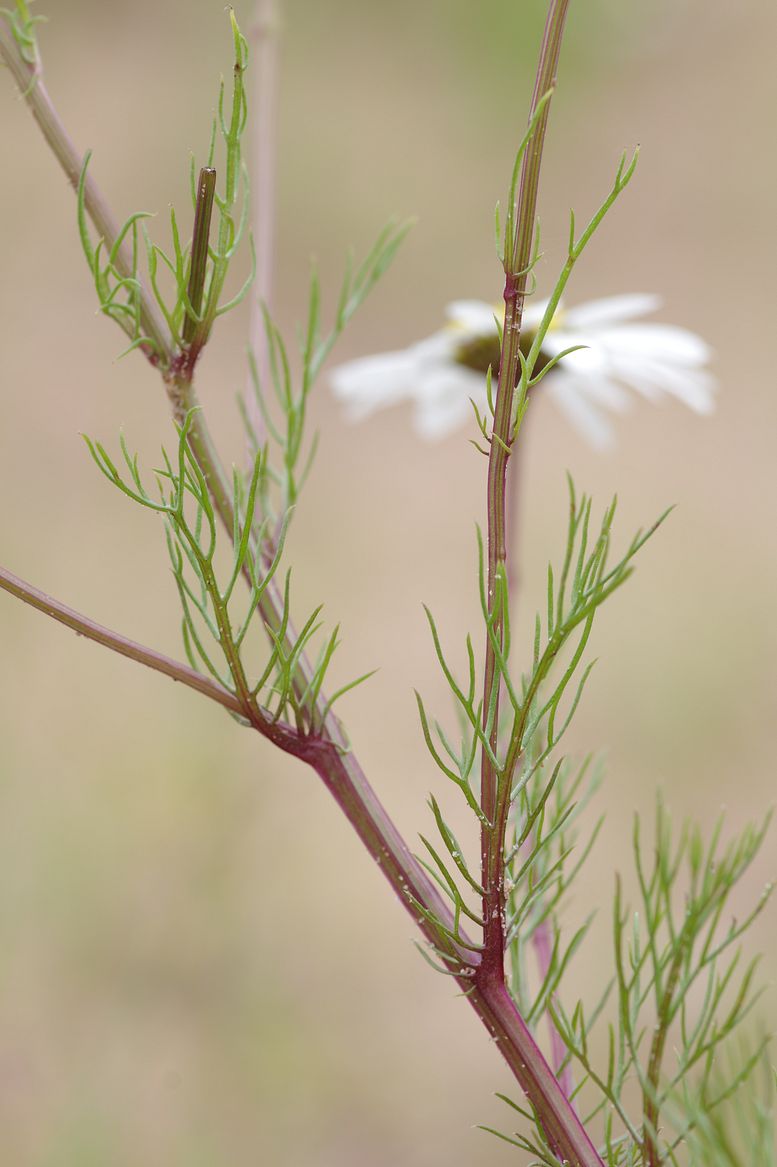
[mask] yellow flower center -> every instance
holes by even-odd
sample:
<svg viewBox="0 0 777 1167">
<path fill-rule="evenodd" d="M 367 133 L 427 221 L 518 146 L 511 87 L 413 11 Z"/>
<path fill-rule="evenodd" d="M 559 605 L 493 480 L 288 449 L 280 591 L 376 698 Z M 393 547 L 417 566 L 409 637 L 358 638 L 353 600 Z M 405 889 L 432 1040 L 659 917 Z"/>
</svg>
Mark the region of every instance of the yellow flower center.
<svg viewBox="0 0 777 1167">
<path fill-rule="evenodd" d="M 456 348 L 454 356 L 455 362 L 473 370 L 485 374 L 490 366 L 492 375 L 495 380 L 499 373 L 501 352 L 498 336 L 495 331 L 493 335 L 469 338 Z M 521 332 L 520 345 L 521 353 L 527 357 L 536 333 L 536 329 L 526 328 Z M 551 358 L 541 350 L 533 371 L 534 376 L 541 373 Z"/>
</svg>

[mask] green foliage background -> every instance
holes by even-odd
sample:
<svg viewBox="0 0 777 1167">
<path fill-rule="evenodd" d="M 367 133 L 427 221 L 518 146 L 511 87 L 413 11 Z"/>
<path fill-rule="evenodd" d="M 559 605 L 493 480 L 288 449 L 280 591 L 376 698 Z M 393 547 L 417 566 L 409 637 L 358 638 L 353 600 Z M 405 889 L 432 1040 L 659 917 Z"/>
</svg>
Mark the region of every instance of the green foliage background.
<svg viewBox="0 0 777 1167">
<path fill-rule="evenodd" d="M 508 1082 L 476 1021 L 415 955 L 407 924 L 314 778 L 187 692 L 84 643 L 4 598 L 0 604 L 4 664 L 0 682 L 0 1153 L 9 1164 L 175 1167 L 267 1162 L 275 1167 L 517 1162 L 514 1153 L 467 1125 L 504 1122 L 492 1092 Z M 601 198 L 622 148 L 642 143 L 637 179 L 576 274 L 569 302 L 633 290 L 665 293 L 665 319 L 699 330 L 719 349 L 720 408 L 712 421 L 636 402 L 613 456 L 596 458 L 544 401 L 531 408 L 521 537 L 527 630 L 562 533 L 566 468 L 602 503 L 618 488 L 623 532 L 680 504 L 596 629 L 594 650 L 601 658 L 574 732 L 581 752 L 608 743 L 607 825 L 578 895 L 581 918 L 601 903 L 601 931 L 578 960 L 580 989 L 600 985 L 613 866 L 628 870 L 632 808 L 651 813 L 656 784 L 673 810 L 713 821 L 725 802 L 735 827 L 764 813 L 774 793 L 775 624 L 773 290 L 775 167 L 771 158 L 775 13 L 758 0 L 663 0 L 650 6 L 603 0 L 574 8 L 543 182 L 542 216 L 550 261 L 564 245 L 569 204 L 584 216 Z M 347 246 L 362 253 L 390 213 L 421 219 L 394 268 L 344 342 L 339 357 L 401 346 L 433 330 L 448 299 L 501 293 L 492 240 L 492 205 L 503 194 L 526 108 L 543 4 L 515 2 L 288 0 L 283 51 L 277 312 L 287 330 L 304 315 L 309 253 L 315 252 L 333 299 Z M 159 382 L 138 356 L 113 365 L 120 338 L 98 317 L 78 245 L 74 201 L 7 78 L 2 79 L 4 178 L 0 217 L 2 562 L 47 590 L 123 632 L 180 655 L 176 594 L 153 519 L 123 505 L 85 457 L 79 431 L 110 438 L 121 425 L 147 465 L 170 432 Z M 301 610 L 325 600 L 330 621 L 343 620 L 342 679 L 383 666 L 342 708 L 368 773 L 408 834 L 428 827 L 423 798 L 437 783 L 416 723 L 412 686 L 441 709 L 446 698 L 423 621 L 424 599 L 447 635 L 477 622 L 472 520 L 481 515 L 484 465 L 463 436 L 423 449 L 400 410 L 358 429 L 345 428 L 323 385 L 312 407 L 323 434 L 319 460 L 291 540 Z M 41 38 L 50 92 L 118 211 L 186 206 L 189 150 L 204 154 L 219 72 L 229 72 L 229 34 L 220 0 L 122 5 L 52 3 Z M 222 320 L 198 379 L 217 434 L 241 456 L 233 393 L 244 382 L 244 316 Z M 741 893 L 743 911 L 774 871 L 766 852 Z M 777 960 L 770 908 L 761 931 L 771 977 Z"/>
</svg>

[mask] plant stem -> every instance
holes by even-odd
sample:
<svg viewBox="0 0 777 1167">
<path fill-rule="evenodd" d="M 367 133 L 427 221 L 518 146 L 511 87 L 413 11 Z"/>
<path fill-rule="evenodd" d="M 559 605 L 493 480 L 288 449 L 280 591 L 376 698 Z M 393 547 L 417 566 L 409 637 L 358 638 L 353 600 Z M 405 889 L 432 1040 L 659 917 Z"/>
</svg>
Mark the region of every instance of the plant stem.
<svg viewBox="0 0 777 1167">
<path fill-rule="evenodd" d="M 75 631 L 79 635 L 94 641 L 192 688 L 220 704 L 231 712 L 242 715 L 243 709 L 237 697 L 214 680 L 167 656 L 131 640 L 97 623 L 36 588 L 4 568 L 0 567 L 0 588 Z"/>
<path fill-rule="evenodd" d="M 505 241 L 505 315 L 492 440 L 490 446 L 487 489 L 488 544 L 487 559 L 487 597 L 497 639 L 504 644 L 503 618 L 495 612 L 499 576 L 504 580 L 507 572 L 506 479 L 513 438 L 511 431 L 515 388 L 519 380 L 520 340 L 523 306 L 532 254 L 540 169 L 550 101 L 546 99 L 523 156 L 514 237 Z M 484 953 L 474 982 L 505 1008 L 509 1002 L 520 1024 L 524 1024 L 506 988 L 504 967 L 505 925 L 504 850 L 513 773 L 509 750 L 507 765 L 497 770 L 484 749 L 481 770 L 481 807 L 489 822 L 481 831 L 481 881 L 483 885 Z M 566 1094 L 543 1058 L 539 1058 L 548 1076 L 524 1086 L 532 1102 L 551 1146 L 559 1157 L 574 1164 L 602 1164 Z M 554 87 L 569 0 L 550 0 L 529 117 L 530 125 L 543 101 Z M 500 684 L 492 638 L 486 635 L 483 716 L 493 753 L 497 754 Z M 517 1034 L 512 1030 L 507 1044 L 517 1046 Z"/>
<path fill-rule="evenodd" d="M 504 982 L 495 981 L 483 986 L 476 975 L 475 990 L 468 998 L 486 1026 L 534 1108 L 538 1111 L 547 1140 L 555 1155 L 568 1167 L 604 1167 L 603 1163 L 547 1062 L 535 1042 Z"/>
<path fill-rule="evenodd" d="M 53 105 L 43 82 L 42 68 L 39 61 L 33 66 L 24 60 L 9 30 L 7 18 L 0 14 L 0 57 L 9 69 L 47 143 L 63 169 L 72 188 L 77 190 L 84 160 L 69 136 Z M 140 321 L 143 333 L 152 343 L 141 347 L 152 364 L 167 366 L 172 358 L 167 330 L 151 298 L 144 290 L 141 299 Z M 118 228 L 107 203 L 89 173 L 87 172 L 84 191 L 86 209 L 97 231 L 111 247 L 118 234 Z M 123 244 L 115 258 L 115 267 L 125 279 L 133 274 L 127 246 Z"/>
<path fill-rule="evenodd" d="M 515 625 L 520 579 L 516 565 L 520 538 L 520 526 L 521 482 L 524 465 L 523 450 L 526 439 L 524 421 L 523 446 L 513 446 L 507 470 L 507 526 L 509 537 L 507 568 L 511 623 Z M 546 1012 L 546 1018 L 551 1047 L 551 1063 L 566 1097 L 570 1099 L 574 1088 L 572 1068 L 568 1061 L 568 1052 L 550 1013 Z M 543 919 L 533 932 L 532 941 L 541 984 L 545 982 L 550 967 L 552 952 L 549 919 Z"/>
<path fill-rule="evenodd" d="M 280 749 L 299 757 L 301 753 L 299 736 L 294 728 L 283 722 L 274 720 L 269 712 L 259 708 L 243 694 L 242 698 L 189 666 L 128 638 L 79 613 L 28 583 L 4 568 L 0 566 L 0 588 L 85 637 L 189 687 L 220 704 L 229 711 L 248 720 L 253 727 Z"/>
<path fill-rule="evenodd" d="M 486 962 L 472 947 L 459 948 L 438 925 L 452 922 L 449 909 L 384 810 L 350 750 L 346 749 L 337 719 L 330 712 L 319 736 L 303 735 L 277 723 L 277 745 L 310 764 L 321 777 L 425 937 L 454 974 L 538 1114 L 555 1153 L 571 1167 L 603 1167 L 600 1158 L 507 991 L 503 977 L 502 929 L 487 928 L 493 943 Z M 245 713 L 239 701 L 213 681 L 98 626 L 3 571 L 2 587 L 84 634 L 198 689 L 235 712 Z M 82 164 L 53 110 L 39 78 L 25 91 L 34 75 L 5 37 L 0 35 L 0 54 L 7 61 L 51 148 L 74 185 Z M 500 374 L 495 431 L 507 445 L 525 279 L 516 274 L 521 265 L 507 273 L 505 347 Z M 185 371 L 184 354 L 172 355 L 163 325 L 155 325 L 156 310 L 149 296 L 142 291 L 142 318 L 145 330 L 157 348 L 172 409 L 178 424 L 197 404 L 190 372 Z M 196 413 L 190 429 L 191 448 L 210 488 L 215 508 L 231 538 L 233 528 L 231 488 L 201 411 Z M 507 453 L 500 459 L 500 443 L 494 440 L 489 467 L 489 596 L 493 599 L 497 564 L 505 562 L 504 513 L 504 480 Z M 542 118 L 528 149 L 521 184 L 519 231 L 528 224 L 527 266 L 535 210 L 537 177 L 546 117 Z M 534 106 L 552 82 L 568 0 L 551 3 L 535 93 Z M 87 178 L 86 209 L 109 248 L 118 232 L 92 180 Z M 268 586 L 262 599 L 261 618 L 279 627 L 282 606 L 275 587 Z M 497 856 L 498 903 L 502 903 L 502 844 L 494 848 L 489 860 Z M 298 683 L 303 692 L 312 673 L 309 663 L 301 657 Z M 494 960 L 493 935 L 500 937 L 499 961 Z M 493 653 L 489 653 L 491 680 L 494 674 Z M 484 778 L 485 805 L 490 776 Z M 323 693 L 318 696 L 323 709 L 328 704 Z"/>
<path fill-rule="evenodd" d="M 488 544 L 487 549 L 487 597 L 492 612 L 497 598 L 497 579 L 507 570 L 506 509 L 506 473 L 512 444 L 511 425 L 515 387 L 518 382 L 521 322 L 533 239 L 541 158 L 550 103 L 547 99 L 524 152 L 514 238 L 505 240 L 505 309 L 501 358 L 488 470 L 487 495 Z M 483 904 L 486 965 L 504 979 L 504 843 L 512 775 L 503 767 L 499 772 L 483 750 L 481 773 L 481 807 L 492 826 L 483 828 L 481 836 L 482 884 L 486 891 Z M 535 117 L 541 102 L 553 90 L 569 0 L 551 0 L 541 49 L 529 121 Z M 487 634 L 484 675 L 484 727 L 490 736 L 493 753 L 497 751 L 500 686 L 492 640 Z M 503 641 L 504 629 L 501 615 L 494 614 L 494 634 Z"/>
<path fill-rule="evenodd" d="M 0 56 L 8 66 L 50 148 L 64 171 L 73 189 L 77 189 L 83 162 L 53 105 L 43 83 L 41 62 L 33 66 L 24 61 L 13 38 L 8 30 L 6 18 L 0 15 Z M 190 410 L 198 408 L 188 353 L 173 355 L 165 328 L 151 296 L 142 287 L 140 297 L 142 328 L 153 342 L 154 350 L 146 350 L 147 357 L 161 369 L 175 420 L 180 426 Z M 210 489 L 217 512 L 230 536 L 233 528 L 230 482 L 222 466 L 203 415 L 198 411 L 191 429 L 192 448 Z M 91 173 L 87 171 L 84 194 L 85 207 L 97 231 L 110 252 L 118 235 L 118 228 L 109 207 Z M 272 583 L 263 596 L 261 615 L 275 628 L 280 623 L 281 599 Z M 123 246 L 116 255 L 116 267 L 125 277 L 132 272 L 129 259 Z M 302 692 L 306 682 L 304 678 L 299 683 Z M 333 729 L 337 722 L 333 717 L 331 721 Z"/>
<path fill-rule="evenodd" d="M 573 1167 L 604 1167 L 599 1156 L 507 990 L 503 978 L 482 975 L 482 964 L 477 953 L 459 949 L 413 906 L 415 899 L 444 921 L 450 920 L 449 909 L 407 846 L 371 788 L 352 753 L 343 754 L 327 742 L 311 742 L 308 760 L 329 790 L 424 935 L 438 953 L 449 952 L 452 969 L 457 959 L 470 965 L 456 979 L 526 1095 L 539 1114 L 550 1145 L 561 1160 Z"/>
<path fill-rule="evenodd" d="M 229 538 L 233 538 L 234 514 L 230 483 L 214 442 L 203 411 L 199 408 L 194 383 L 184 369 L 168 380 L 168 394 L 173 407 L 173 415 L 179 427 L 190 412 L 194 410 L 189 433 L 190 448 L 207 483 L 215 509 Z M 260 616 L 265 625 L 276 631 L 282 626 L 283 599 L 274 580 L 270 580 L 264 590 L 258 606 Z M 342 745 L 344 741 L 337 719 L 331 711 L 327 711 L 328 698 L 320 691 L 316 704 L 322 728 L 329 740 Z M 305 653 L 299 655 L 293 686 L 297 696 L 301 697 L 309 687 L 314 672 Z M 285 639 L 286 646 L 290 647 L 297 638 L 293 624 L 289 619 Z M 250 574 L 245 566 L 242 573 L 250 585 Z"/>
<path fill-rule="evenodd" d="M 524 476 L 524 466 L 523 445 L 513 446 L 507 469 L 506 523 L 509 534 L 508 557 L 506 563 L 511 624 L 516 622 L 518 595 L 521 583 L 520 569 L 518 564 L 519 556 L 521 528 L 521 512 L 522 480 Z M 523 444 L 527 441 L 524 432 Z"/>
<path fill-rule="evenodd" d="M 657 1140 L 660 1109 L 658 1093 L 664 1050 L 671 1019 L 675 992 L 686 953 L 685 928 L 681 933 L 670 968 L 663 994 L 658 1005 L 657 1020 L 651 1045 L 646 1079 L 643 1091 L 643 1156 L 646 1167 L 661 1167 L 662 1161 Z"/>
<path fill-rule="evenodd" d="M 183 329 L 183 339 L 185 344 L 191 347 L 197 338 L 201 323 L 200 319 L 208 258 L 209 235 L 216 180 L 216 170 L 210 167 L 203 167 L 199 172 L 192 239 L 188 293 L 189 305 L 191 310 L 186 313 Z M 192 367 L 196 361 L 190 359 Z"/>
<path fill-rule="evenodd" d="M 478 961 L 477 953 L 459 948 L 426 918 L 419 916 L 416 902 L 446 923 L 452 923 L 451 912 L 433 882 L 411 851 L 368 782 L 353 752 L 345 753 L 331 742 L 320 738 L 310 738 L 304 757 L 321 779 L 394 890 L 402 904 L 415 920 L 425 937 L 441 955 L 447 954 L 452 969 L 458 964 L 469 967 Z M 468 992 L 472 987 L 468 970 L 461 982 Z"/>
</svg>

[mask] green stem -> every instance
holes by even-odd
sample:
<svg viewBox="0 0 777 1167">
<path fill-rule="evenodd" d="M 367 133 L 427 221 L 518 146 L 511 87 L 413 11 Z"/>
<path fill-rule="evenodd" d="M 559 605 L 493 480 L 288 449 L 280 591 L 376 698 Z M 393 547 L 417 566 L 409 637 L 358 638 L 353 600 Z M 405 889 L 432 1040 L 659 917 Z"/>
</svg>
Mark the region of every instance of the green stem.
<svg viewBox="0 0 777 1167">
<path fill-rule="evenodd" d="M 658 1093 L 663 1056 L 671 1018 L 673 1001 L 686 951 L 685 928 L 679 938 L 665 987 L 658 1008 L 658 1018 L 651 1046 L 646 1079 L 643 1091 L 643 1154 L 645 1167 L 661 1167 L 662 1161 L 657 1140 L 660 1110 Z"/>
<path fill-rule="evenodd" d="M 4 568 L 0 567 L 0 588 L 31 606 L 70 628 L 78 634 L 94 641 L 192 688 L 220 704 L 231 712 L 242 715 L 243 709 L 237 697 L 212 679 L 197 672 L 186 665 L 129 639 L 97 623 L 36 588 Z"/>
<path fill-rule="evenodd" d="M 569 0 L 551 0 L 542 42 L 529 121 L 537 120 L 523 156 L 514 235 L 505 240 L 505 307 L 502 348 L 487 480 L 488 547 L 487 552 L 487 599 L 492 612 L 497 598 L 498 577 L 506 578 L 507 562 L 506 518 L 506 476 L 512 441 L 511 427 L 515 389 L 520 373 L 520 336 L 524 301 L 532 251 L 541 161 L 550 103 L 548 96 L 554 87 Z M 512 778 L 509 767 L 496 768 L 484 750 L 481 769 L 481 807 L 494 828 L 484 827 L 481 836 L 481 881 L 485 889 L 484 904 L 486 962 L 492 972 L 504 976 L 504 951 L 505 937 L 504 843 Z M 487 634 L 484 673 L 484 726 L 489 734 L 493 753 L 497 751 L 500 687 L 496 656 L 491 639 Z M 503 640 L 504 626 L 502 615 L 495 614 L 494 630 L 498 640 Z M 513 223 L 512 207 L 507 222 Z"/>
<path fill-rule="evenodd" d="M 305 736 L 279 723 L 273 728 L 273 740 L 281 748 L 308 762 L 319 774 L 424 935 L 456 977 L 537 1112 L 556 1155 L 572 1167 L 602 1167 L 601 1160 L 506 989 L 502 962 L 485 966 L 471 948 L 459 950 L 447 934 L 453 924 L 450 911 L 386 813 L 351 752 L 346 751 L 336 717 L 328 713 L 319 736 Z M 105 630 L 3 572 L 2 587 L 84 634 L 198 689 L 235 712 L 246 714 L 240 701 L 212 680 Z M 186 375 L 185 354 L 172 355 L 163 325 L 156 325 L 156 310 L 146 291 L 141 292 L 141 312 L 144 328 L 157 350 L 173 412 L 179 425 L 197 402 L 190 374 Z M 492 445 L 492 463 L 508 436 L 524 284 L 510 271 L 506 291 L 506 352 L 502 362 L 496 433 L 502 437 Z M 201 411 L 194 414 L 190 432 L 191 449 L 211 491 L 214 506 L 231 538 L 233 530 L 233 509 L 230 486 Z M 25 96 L 46 138 L 74 186 L 82 163 L 60 123 L 38 78 Z M 552 81 L 567 2 L 551 5 L 535 95 L 535 105 Z M 496 562 L 504 563 L 504 455 L 502 470 L 501 519 L 496 488 L 489 487 L 489 589 L 493 598 Z M 86 210 L 110 248 L 117 234 L 109 212 L 91 180 L 87 177 Z M 22 92 L 36 76 L 5 37 L 0 35 L 0 53 L 12 69 Z M 522 176 L 519 225 L 529 223 L 529 242 L 536 201 L 536 175 L 531 181 Z M 273 627 L 280 627 L 283 600 L 271 584 L 262 596 L 261 617 Z M 301 657 L 296 683 L 304 693 L 312 675 L 309 663 Z M 543 119 L 526 154 L 532 156 L 545 130 Z M 500 478 L 494 467 L 489 466 L 489 483 Z M 317 697 L 323 711 L 329 706 L 323 692 Z M 493 653 L 489 653 L 492 682 L 494 665 Z M 501 549 L 501 556 L 492 556 L 492 546 Z"/>
<path fill-rule="evenodd" d="M 173 415 L 177 425 L 182 426 L 187 415 L 193 412 L 189 430 L 189 442 L 192 453 L 207 483 L 215 509 L 229 538 L 233 538 L 234 518 L 231 485 L 219 455 L 203 412 L 199 407 L 193 382 L 183 373 L 178 373 L 168 381 L 168 392 L 173 408 Z M 259 613 L 263 622 L 276 632 L 282 625 L 283 598 L 274 580 L 270 580 L 259 601 Z M 329 739 L 343 745 L 343 738 L 336 718 L 328 709 L 328 698 L 321 692 L 316 703 L 316 711 L 321 719 L 319 723 Z M 301 697 L 309 689 L 313 676 L 313 670 L 305 654 L 301 654 L 293 684 L 296 697 Z M 285 641 L 287 649 L 296 641 L 296 630 L 288 620 Z M 242 572 L 249 586 L 251 582 L 249 569 L 246 565 Z"/>
<path fill-rule="evenodd" d="M 296 756 L 300 755 L 299 736 L 291 726 L 273 720 L 269 713 L 223 687 L 211 678 L 196 671 L 189 666 L 128 638 L 79 613 L 28 583 L 4 568 L 0 566 L 0 588 L 76 632 L 76 633 L 189 687 L 219 704 L 230 712 L 248 719 L 257 730 L 280 748 Z"/>
<path fill-rule="evenodd" d="M 420 917 L 416 903 L 450 929 L 452 922 L 449 909 L 385 811 L 352 754 L 342 754 L 333 744 L 319 739 L 301 740 L 291 727 L 276 723 L 267 734 L 279 747 L 305 760 L 316 770 L 429 943 L 447 959 L 469 1001 L 494 1038 L 501 1053 L 531 1100 L 544 1099 L 548 1137 L 569 1159 L 565 1117 L 558 1103 L 558 1086 L 511 998 L 496 985 L 473 985 L 472 974 L 479 958 L 471 950 L 458 948 L 428 916 Z M 189 686 L 236 714 L 245 715 L 244 703 L 227 690 L 187 666 L 105 628 L 69 608 L 0 567 L 0 587 L 82 635 Z M 598 1165 L 598 1160 L 583 1155 L 568 1160 L 583 1167 Z"/>
<path fill-rule="evenodd" d="M 207 264 L 210 227 L 216 180 L 216 170 L 210 167 L 202 167 L 199 174 L 192 239 L 188 296 L 190 311 L 187 311 L 183 329 L 183 341 L 188 346 L 194 346 L 202 327 L 200 319 Z"/>
<path fill-rule="evenodd" d="M 448 953 L 452 970 L 457 963 L 467 965 L 456 978 L 472 1007 L 485 1026 L 523 1091 L 540 1115 L 548 1141 L 558 1158 L 571 1167 L 604 1167 L 599 1156 L 501 979 L 481 976 L 483 966 L 476 952 L 460 949 L 426 917 L 421 917 L 413 901 L 418 901 L 450 928 L 452 916 L 446 903 L 407 846 L 374 793 L 352 753 L 344 754 L 327 742 L 311 741 L 307 760 L 313 766 L 429 943 L 440 953 Z"/>
<path fill-rule="evenodd" d="M 227 607 L 221 595 L 211 561 L 201 554 L 196 540 L 189 535 L 187 539 L 192 553 L 197 559 L 204 583 L 212 603 L 219 635 L 219 642 L 235 685 L 237 695 L 244 713 L 253 723 L 254 717 L 255 700 L 247 680 L 239 649 L 235 643 Z"/>
<path fill-rule="evenodd" d="M 9 69 L 27 105 L 74 191 L 78 189 L 84 158 L 77 150 L 53 106 L 44 84 L 40 62 L 33 66 L 24 60 L 13 37 L 6 17 L 0 15 L 0 57 Z M 169 365 L 172 359 L 168 332 L 151 298 L 144 289 L 141 297 L 140 320 L 143 335 L 149 337 L 150 345 L 140 346 L 151 363 L 165 367 Z M 105 241 L 107 251 L 111 250 L 118 234 L 118 227 L 106 202 L 89 172 L 86 174 L 84 192 L 86 209 L 98 233 Z M 133 276 L 131 260 L 127 246 L 123 244 L 115 256 L 115 266 L 123 278 Z"/>
<path fill-rule="evenodd" d="M 550 103 L 549 95 L 554 88 L 569 0 L 551 0 L 541 48 L 529 119 L 536 122 L 522 160 L 517 214 L 509 207 L 508 223 L 515 224 L 515 234 L 505 241 L 504 325 L 492 440 L 490 446 L 487 488 L 488 547 L 487 554 L 487 596 L 489 611 L 495 615 L 494 629 L 498 643 L 504 644 L 504 620 L 494 609 L 501 601 L 497 591 L 507 580 L 506 489 L 507 468 L 514 436 L 511 432 L 515 389 L 520 379 L 520 338 L 524 300 L 531 261 L 542 154 Z M 504 1010 L 510 1006 L 516 1015 L 504 1037 L 509 1049 L 519 1048 L 518 1024 L 525 1025 L 506 988 L 504 966 L 505 922 L 504 851 L 515 757 L 514 753 L 501 769 L 494 766 L 484 749 L 481 767 L 481 807 L 489 823 L 481 830 L 481 881 L 483 885 L 484 952 L 474 983 Z M 530 1083 L 521 1080 L 517 1067 L 512 1067 L 532 1103 L 554 1152 L 566 1163 L 602 1166 L 602 1161 L 564 1091 L 544 1058 L 540 1058 L 522 1063 L 524 1074 L 530 1065 L 535 1075 Z M 497 753 L 500 687 L 495 648 L 487 633 L 484 675 L 484 730 L 489 733 L 492 752 Z"/>
</svg>

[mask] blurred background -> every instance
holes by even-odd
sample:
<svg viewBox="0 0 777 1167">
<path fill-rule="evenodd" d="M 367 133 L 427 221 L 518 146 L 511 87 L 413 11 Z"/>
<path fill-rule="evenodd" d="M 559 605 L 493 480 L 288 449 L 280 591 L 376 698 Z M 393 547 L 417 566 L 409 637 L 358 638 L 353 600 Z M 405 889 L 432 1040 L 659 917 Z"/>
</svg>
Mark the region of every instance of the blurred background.
<svg viewBox="0 0 777 1167">
<path fill-rule="evenodd" d="M 415 953 L 411 926 L 316 780 L 189 692 L 95 647 L 0 594 L 0 1159 L 27 1167 L 361 1166 L 520 1163 L 520 1155 L 472 1125 L 512 1126 L 494 1091 L 514 1088 L 474 1015 Z M 715 347 L 721 398 L 712 419 L 636 401 L 611 455 L 593 454 L 547 400 L 534 405 L 525 457 L 521 544 L 524 631 L 541 596 L 546 559 L 557 556 L 565 511 L 565 469 L 603 505 L 618 490 L 622 539 L 674 502 L 677 509 L 595 629 L 593 652 L 600 660 L 574 730 L 575 751 L 606 750 L 608 778 L 599 799 L 608 821 L 569 918 L 600 902 L 602 915 L 572 977 L 572 990 L 592 994 L 608 977 L 608 905 L 615 869 L 628 878 L 632 813 L 650 815 L 659 788 L 678 820 L 689 813 L 709 825 L 725 807 L 732 829 L 763 817 L 774 798 L 777 549 L 774 537 L 774 301 L 769 266 L 774 250 L 775 7 L 760 0 L 595 0 L 573 5 L 546 155 L 541 204 L 546 251 L 539 291 L 549 289 L 565 237 L 569 205 L 586 217 L 609 187 L 621 150 L 642 143 L 637 177 L 576 272 L 567 302 L 642 290 L 664 295 L 663 319 L 697 330 Z M 284 0 L 283 11 L 276 313 L 288 337 L 304 313 L 311 254 L 333 301 L 348 247 L 362 253 L 391 214 L 419 218 L 395 265 L 340 345 L 338 359 L 408 345 L 438 328 L 445 303 L 460 296 L 498 300 L 502 288 L 493 246 L 493 204 L 503 198 L 525 117 L 545 5 L 539 0 L 394 0 Z M 98 315 L 76 234 L 74 198 L 8 77 L 4 75 L 0 381 L 1 562 L 102 623 L 180 657 L 177 604 L 158 525 L 98 477 L 78 433 L 113 443 L 120 428 L 149 465 L 170 433 L 161 385 L 137 354 L 117 362 L 123 337 Z M 448 707 L 420 607 L 430 603 L 450 644 L 476 625 L 474 521 L 483 517 L 484 463 L 461 432 L 439 445 L 421 446 L 402 407 L 354 429 L 344 423 L 323 380 L 313 406 L 322 448 L 292 539 L 298 612 L 324 601 L 329 621 L 344 623 L 337 677 L 381 671 L 341 707 L 367 774 L 409 838 L 430 827 L 425 797 L 443 783 L 423 752 L 412 687 L 442 716 Z M 46 84 L 77 145 L 95 150 L 92 167 L 119 216 L 140 208 L 160 213 L 153 229 L 164 242 L 168 203 L 186 209 L 190 151 L 203 160 L 220 75 L 231 70 L 229 29 L 221 0 L 136 0 L 39 3 Z M 233 400 L 245 381 L 246 312 L 225 318 L 201 364 L 200 392 L 230 459 L 243 453 Z M 736 898 L 743 911 L 775 871 L 772 840 Z M 777 957 L 771 908 L 750 943 L 765 949 L 764 976 L 772 982 Z M 776 1004 L 769 988 L 757 1024 L 768 1025 Z M 237 0 L 238 19 L 250 26 L 252 4 Z"/>
</svg>

